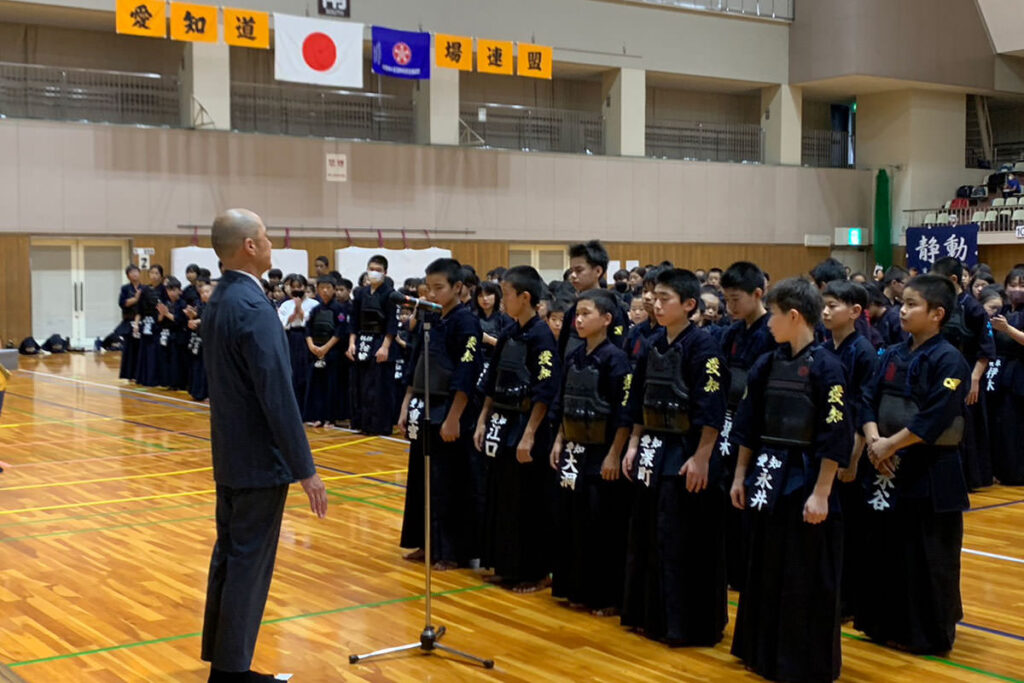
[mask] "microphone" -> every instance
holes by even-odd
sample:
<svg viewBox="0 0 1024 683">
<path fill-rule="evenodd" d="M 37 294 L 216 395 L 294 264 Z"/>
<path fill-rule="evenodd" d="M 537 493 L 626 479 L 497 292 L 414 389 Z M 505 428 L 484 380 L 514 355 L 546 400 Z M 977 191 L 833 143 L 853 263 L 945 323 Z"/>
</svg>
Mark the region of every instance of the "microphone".
<svg viewBox="0 0 1024 683">
<path fill-rule="evenodd" d="M 443 313 L 443 306 L 425 299 L 407 296 L 398 291 L 393 291 L 389 296 L 389 300 L 399 306 L 411 306 L 415 309 L 424 309 L 431 312 Z"/>
</svg>

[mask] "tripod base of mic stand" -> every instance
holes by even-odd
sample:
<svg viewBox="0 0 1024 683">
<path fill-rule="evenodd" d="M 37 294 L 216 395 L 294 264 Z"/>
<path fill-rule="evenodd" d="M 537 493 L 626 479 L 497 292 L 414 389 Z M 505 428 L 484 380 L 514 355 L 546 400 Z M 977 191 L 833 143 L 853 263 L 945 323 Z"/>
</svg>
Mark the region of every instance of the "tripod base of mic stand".
<svg viewBox="0 0 1024 683">
<path fill-rule="evenodd" d="M 446 646 L 439 642 L 446 633 L 446 627 L 442 626 L 435 630 L 432 626 L 427 626 L 421 634 L 419 642 L 395 647 L 387 648 L 366 654 L 349 656 L 349 663 L 353 664 L 370 659 L 391 654 L 406 652 L 418 649 L 426 653 L 441 651 L 481 665 L 486 669 L 494 668 L 494 660 L 480 658 L 475 656 Z"/>
</svg>

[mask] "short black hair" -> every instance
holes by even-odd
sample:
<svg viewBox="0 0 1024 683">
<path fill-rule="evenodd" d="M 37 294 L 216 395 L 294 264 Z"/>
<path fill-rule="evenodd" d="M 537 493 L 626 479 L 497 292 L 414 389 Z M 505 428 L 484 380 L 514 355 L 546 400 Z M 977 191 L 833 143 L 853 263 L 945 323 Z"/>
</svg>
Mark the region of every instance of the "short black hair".
<svg viewBox="0 0 1024 683">
<path fill-rule="evenodd" d="M 327 265 L 329 265 L 329 260 L 327 256 L 320 255 L 322 256 L 317 256 L 315 259 L 315 263 L 322 263 L 326 266 Z"/>
<path fill-rule="evenodd" d="M 192 263 L 187 266 L 185 270 L 186 274 L 191 273 L 195 273 L 198 275 L 200 269 L 198 265 L 194 263 Z"/>
<path fill-rule="evenodd" d="M 766 305 L 775 305 L 781 312 L 785 313 L 791 310 L 796 310 L 804 319 L 810 327 L 814 327 L 820 322 L 821 314 L 824 305 L 821 293 L 817 288 L 805 279 L 794 277 L 782 280 L 767 294 Z"/>
<path fill-rule="evenodd" d="M 531 266 L 521 265 L 510 268 L 505 274 L 503 283 L 507 284 L 518 294 L 529 292 L 531 305 L 535 306 L 540 302 L 544 288 L 544 282 L 538 271 Z"/>
<path fill-rule="evenodd" d="M 197 279 L 195 283 L 196 287 L 213 284 L 209 278 L 205 278 L 200 276 Z"/>
<path fill-rule="evenodd" d="M 480 284 L 480 279 L 473 267 L 468 265 L 462 264 L 461 271 L 460 281 L 468 287 L 475 288 Z"/>
<path fill-rule="evenodd" d="M 454 285 L 462 281 L 462 267 L 458 260 L 451 258 L 443 257 L 435 260 L 425 267 L 425 275 L 432 275 L 439 274 L 444 275 L 450 285 Z"/>
<path fill-rule="evenodd" d="M 283 278 L 283 274 L 281 270 L 277 268 L 273 268 L 268 271 L 267 275 L 268 279 L 277 279 L 279 280 Z"/>
<path fill-rule="evenodd" d="M 989 285 L 993 285 L 996 284 L 995 278 L 990 271 L 984 270 L 979 270 L 974 276 L 972 283 L 980 280 L 985 282 Z"/>
<path fill-rule="evenodd" d="M 847 275 L 846 268 L 842 263 L 835 259 L 830 257 L 817 265 L 809 272 L 816 285 L 821 286 L 836 280 L 847 280 Z"/>
<path fill-rule="evenodd" d="M 318 286 L 322 284 L 329 284 L 333 287 L 337 286 L 335 278 L 330 274 L 319 276 L 316 280 L 316 285 Z"/>
<path fill-rule="evenodd" d="M 560 299 L 554 299 L 552 300 L 548 300 L 547 309 L 547 316 L 549 319 L 551 315 L 555 313 L 559 313 L 563 314 L 567 313 L 571 306 L 567 301 Z M 595 291 L 594 289 L 589 291 Z"/>
<path fill-rule="evenodd" d="M 613 278 L 614 281 L 627 280 L 630 274 L 628 270 L 620 269 L 614 273 Z"/>
<path fill-rule="evenodd" d="M 172 275 L 167 278 L 164 284 L 166 290 L 181 289 L 181 283 L 179 279 Z"/>
<path fill-rule="evenodd" d="M 891 306 L 891 302 L 885 295 L 882 288 L 876 283 L 869 283 L 865 287 L 868 297 L 869 304 L 874 304 L 887 307 Z"/>
<path fill-rule="evenodd" d="M 717 273 L 722 274 L 723 270 L 717 267 L 713 267 L 708 270 L 708 274 L 710 275 L 712 273 Z"/>
<path fill-rule="evenodd" d="M 375 254 L 367 261 L 367 267 L 371 264 L 377 264 L 383 267 L 385 272 L 387 272 L 389 266 L 388 259 L 384 256 L 380 254 Z"/>
<path fill-rule="evenodd" d="M 494 310 L 497 311 L 500 305 L 502 298 L 502 293 L 501 286 L 497 283 L 490 280 L 485 280 L 480 283 L 479 288 L 474 299 L 474 306 L 477 306 L 476 299 L 481 295 L 491 295 L 495 297 Z"/>
<path fill-rule="evenodd" d="M 890 267 L 884 272 L 883 281 L 884 286 L 889 286 L 893 281 L 904 282 L 909 278 L 909 272 L 900 266 L 895 265 Z"/>
<path fill-rule="evenodd" d="M 693 272 L 684 269 L 672 268 L 662 268 L 657 275 L 656 284 L 668 287 L 678 294 L 681 304 L 689 299 L 693 299 L 698 307 L 700 301 L 701 283 Z"/>
<path fill-rule="evenodd" d="M 657 283 L 659 274 L 666 268 L 659 266 L 654 266 L 647 269 L 642 281 L 642 289 L 647 290 L 648 288 L 652 289 Z"/>
<path fill-rule="evenodd" d="M 133 271 L 141 272 L 138 266 L 134 264 L 129 264 L 124 270 L 126 277 Z"/>
<path fill-rule="evenodd" d="M 301 274 L 297 273 L 291 273 L 283 280 L 287 283 L 298 283 L 300 287 L 304 288 L 308 285 L 306 277 Z"/>
<path fill-rule="evenodd" d="M 504 276 L 507 271 L 507 269 L 503 267 L 497 267 L 488 272 L 486 275 L 488 279 L 495 278 L 500 281 Z"/>
<path fill-rule="evenodd" d="M 962 284 L 964 265 L 959 259 L 951 256 L 947 256 L 939 259 L 933 264 L 929 271 L 931 274 L 935 274 L 947 277 L 956 277 L 958 282 Z"/>
<path fill-rule="evenodd" d="M 158 264 L 152 264 L 154 265 L 150 265 L 149 270 L 154 270 L 154 269 L 158 270 L 161 276 L 165 275 L 164 274 L 164 270 L 162 266 Z"/>
<path fill-rule="evenodd" d="M 614 315 L 619 306 L 618 302 L 614 294 L 605 289 L 595 289 L 580 294 L 579 300 L 588 300 L 593 302 L 600 315 L 611 314 L 614 321 Z"/>
<path fill-rule="evenodd" d="M 827 284 L 822 294 L 823 297 L 831 297 L 849 306 L 860 305 L 862 310 L 867 308 L 868 302 L 868 293 L 864 286 L 853 281 L 837 280 Z"/>
<path fill-rule="evenodd" d="M 342 277 L 342 278 L 338 279 L 337 286 L 342 287 L 351 291 L 353 289 L 353 285 L 352 281 L 346 278 Z"/>
<path fill-rule="evenodd" d="M 726 269 L 722 275 L 720 283 L 722 289 L 733 289 L 742 291 L 751 295 L 757 289 L 761 289 L 763 294 L 766 287 L 765 275 L 755 263 L 744 261 L 740 261 L 732 264 Z"/>
<path fill-rule="evenodd" d="M 917 275 L 906 284 L 906 289 L 911 289 L 918 293 L 925 301 L 929 311 L 939 307 L 944 308 L 944 314 L 941 324 L 945 324 L 956 307 L 957 294 L 955 288 L 948 276 L 932 273 Z"/>
<path fill-rule="evenodd" d="M 608 266 L 609 258 L 608 252 L 599 240 L 591 240 L 585 243 L 578 243 L 569 246 L 569 254 L 570 258 L 582 258 L 592 267 L 601 267 L 604 275 L 606 275 Z"/>
<path fill-rule="evenodd" d="M 204 278 L 211 279 L 211 271 L 206 268 L 200 268 L 199 273 L 199 278 Z"/>
</svg>

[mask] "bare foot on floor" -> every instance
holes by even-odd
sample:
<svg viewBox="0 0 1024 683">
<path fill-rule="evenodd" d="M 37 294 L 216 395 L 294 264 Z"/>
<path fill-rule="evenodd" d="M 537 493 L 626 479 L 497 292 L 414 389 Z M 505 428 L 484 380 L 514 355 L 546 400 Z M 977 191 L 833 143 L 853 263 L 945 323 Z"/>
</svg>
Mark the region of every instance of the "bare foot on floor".
<svg viewBox="0 0 1024 683">
<path fill-rule="evenodd" d="M 425 554 L 424 549 L 417 549 L 403 556 L 403 559 L 410 561 L 417 562 L 423 561 Z"/>
<path fill-rule="evenodd" d="M 447 561 L 443 560 L 437 562 L 433 564 L 433 569 L 436 571 L 445 571 L 452 570 L 458 568 L 458 564 L 453 561 Z"/>
<path fill-rule="evenodd" d="M 551 584 L 550 578 L 546 578 L 539 581 L 533 582 L 520 582 L 513 587 L 513 592 L 521 594 L 534 593 L 548 588 Z"/>
</svg>

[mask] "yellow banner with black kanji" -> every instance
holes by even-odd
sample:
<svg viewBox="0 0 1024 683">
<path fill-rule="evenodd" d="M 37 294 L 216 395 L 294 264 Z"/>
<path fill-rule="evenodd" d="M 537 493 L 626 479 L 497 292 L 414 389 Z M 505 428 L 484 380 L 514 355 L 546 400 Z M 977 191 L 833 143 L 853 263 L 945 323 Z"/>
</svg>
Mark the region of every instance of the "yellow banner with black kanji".
<svg viewBox="0 0 1024 683">
<path fill-rule="evenodd" d="M 504 75 L 513 75 L 514 71 L 513 57 L 514 43 L 510 41 L 498 41 L 477 39 L 477 72 Z"/>
<path fill-rule="evenodd" d="M 518 43 L 517 72 L 518 76 L 552 80 L 553 55 L 553 47 L 524 43 Z"/>
<path fill-rule="evenodd" d="M 437 67 L 469 71 L 473 71 L 473 39 L 469 37 L 443 34 L 435 34 L 434 40 L 435 52 L 435 63 Z"/>
<path fill-rule="evenodd" d="M 171 39 L 180 41 L 217 43 L 219 38 L 218 11 L 217 6 L 212 6 L 173 2 L 171 6 L 170 20 L 171 30 Z"/>
<path fill-rule="evenodd" d="M 164 0 L 153 1 L 149 0 L 117 0 L 115 15 L 116 33 L 123 34 L 159 38 L 165 38 L 167 33 L 166 22 L 166 4 Z"/>
<path fill-rule="evenodd" d="M 224 42 L 229 45 L 243 47 L 269 49 L 270 41 L 269 13 L 229 8 L 224 8 Z"/>
</svg>

